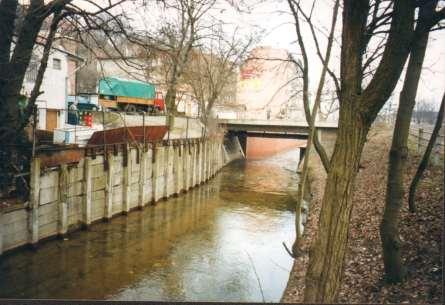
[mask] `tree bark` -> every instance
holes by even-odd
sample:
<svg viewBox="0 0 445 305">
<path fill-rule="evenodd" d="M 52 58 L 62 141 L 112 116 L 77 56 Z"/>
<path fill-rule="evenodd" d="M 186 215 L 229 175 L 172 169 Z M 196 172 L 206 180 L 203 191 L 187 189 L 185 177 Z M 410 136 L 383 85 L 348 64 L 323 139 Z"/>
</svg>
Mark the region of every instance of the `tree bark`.
<svg viewBox="0 0 445 305">
<path fill-rule="evenodd" d="M 331 160 L 331 166 L 328 175 L 321 208 L 317 237 L 312 247 L 306 276 L 305 303 L 314 303 L 335 302 L 341 282 L 345 253 L 348 237 L 348 229 L 352 206 L 351 196 L 353 189 L 353 184 L 358 168 L 360 157 L 369 127 L 362 119 L 354 107 L 343 107 L 340 112 L 339 127 L 336 142 Z"/>
<path fill-rule="evenodd" d="M 5 128 L 8 129 L 5 134 L 0 134 L 0 138 L 5 138 L 7 135 L 12 136 L 18 131 L 20 131 L 21 121 L 17 100 L 19 96 L 25 75 L 27 69 L 33 52 L 34 45 L 42 24 L 45 17 L 44 0 L 33 0 L 25 17 L 24 22 L 18 37 L 10 63 L 6 65 L 5 74 L 8 78 L 1 87 L 0 96 L 0 120 Z"/>
<path fill-rule="evenodd" d="M 2 77 L 1 70 L 3 70 L 3 66 L 9 62 L 10 56 L 10 52 L 12 40 L 12 36 L 14 31 L 14 23 L 16 16 L 16 12 L 18 4 L 18 0 L 2 0 L 0 3 L 0 33 L 1 31 L 0 40 L 0 83 L 1 85 Z"/>
<path fill-rule="evenodd" d="M 312 112 L 309 111 L 308 86 L 309 81 L 308 68 L 308 62 L 305 58 L 303 66 L 304 90 L 304 104 L 306 119 L 310 129 L 306 150 L 306 156 L 304 160 L 302 173 L 300 179 L 298 190 L 296 206 L 296 218 L 295 222 L 296 230 L 296 238 L 292 248 L 292 253 L 294 257 L 298 256 L 300 252 L 300 246 L 302 234 L 300 227 L 301 217 L 301 208 L 304 197 L 304 195 L 308 173 L 309 156 L 311 152 L 312 144 L 317 147 L 316 141 L 318 141 L 317 132 L 315 125 L 316 119 L 321 101 L 321 97 L 325 82 L 325 79 L 330 59 L 334 34 L 339 6 L 339 0 L 336 0 L 334 6 L 327 47 L 322 69 Z M 298 36 L 300 49 L 306 58 L 306 50 L 304 42 L 302 38 L 298 12 L 301 8 L 297 5 L 297 10 L 292 6 L 292 2 L 288 1 L 295 18 L 296 31 Z M 325 161 L 326 163 L 323 162 L 322 154 L 318 153 L 327 172 L 328 171 L 329 163 L 326 153 L 320 143 L 319 144 L 321 149 L 324 154 Z"/>
<path fill-rule="evenodd" d="M 429 160 L 431 152 L 433 148 L 440 130 L 443 121 L 444 113 L 445 93 L 444 93 L 436 122 L 432 134 L 425 152 L 421 161 L 414 177 L 410 185 L 409 192 L 409 202 L 410 210 L 414 212 L 416 210 L 415 201 L 415 195 L 418 184 L 421 178 L 424 171 L 428 165 Z"/>
<path fill-rule="evenodd" d="M 42 59 L 40 60 L 40 64 L 37 75 L 36 80 L 28 101 L 28 104 L 24 113 L 24 117 L 22 120 L 22 124 L 21 128 L 26 127 L 35 105 L 36 100 L 41 93 L 40 90 L 43 80 L 51 50 L 52 45 L 56 34 L 58 25 L 61 20 L 61 10 L 57 9 L 55 13 L 50 27 L 50 31 L 48 35 L 44 46 Z"/>
<path fill-rule="evenodd" d="M 406 273 L 402 260 L 400 250 L 401 242 L 399 236 L 399 217 L 404 195 L 403 179 L 406 169 L 406 161 L 408 153 L 407 143 L 409 134 L 409 129 L 416 97 L 418 85 L 421 73 L 429 35 L 429 30 L 423 26 L 421 19 L 416 29 L 416 34 L 411 51 L 402 91 L 399 98 L 399 103 L 390 152 L 389 157 L 388 175 L 385 207 L 380 228 L 380 235 L 382 243 L 383 253 L 383 259 L 385 271 L 385 277 L 388 282 L 393 283 L 400 282 L 404 280 Z"/>
<path fill-rule="evenodd" d="M 339 126 L 337 132 L 337 137 L 331 161 L 322 202 L 317 235 L 311 250 L 306 278 L 304 303 L 332 303 L 336 301 L 342 279 L 344 262 L 346 251 L 350 218 L 353 206 L 352 197 L 353 186 L 362 152 L 369 129 L 377 114 L 393 90 L 402 71 L 409 52 L 409 44 L 413 33 L 412 29 L 414 21 L 414 3 L 400 0 L 395 0 L 389 34 L 381 60 L 372 79 L 366 88 L 362 90 L 362 81 L 363 73 L 362 69 L 363 53 L 365 49 L 365 35 L 366 25 L 369 9 L 369 1 L 363 0 L 343 0 L 343 21 L 341 55 L 341 81 Z"/>
</svg>

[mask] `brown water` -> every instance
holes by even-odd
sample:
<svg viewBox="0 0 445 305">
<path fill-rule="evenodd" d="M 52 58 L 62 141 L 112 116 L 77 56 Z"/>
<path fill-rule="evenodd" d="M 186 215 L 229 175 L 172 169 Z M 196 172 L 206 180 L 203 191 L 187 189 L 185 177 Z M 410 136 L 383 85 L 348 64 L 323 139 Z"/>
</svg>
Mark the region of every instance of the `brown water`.
<svg viewBox="0 0 445 305">
<path fill-rule="evenodd" d="M 90 230 L 71 233 L 66 240 L 54 240 L 43 243 L 37 251 L 23 250 L 0 258 L 0 298 L 46 298 L 187 301 L 279 301 L 288 279 L 292 261 L 283 249 L 282 242 L 291 243 L 294 236 L 294 229 L 292 209 L 297 176 L 290 170 L 296 168 L 298 151 L 294 150 L 262 161 L 238 161 L 224 168 L 212 181 L 183 195 L 131 213 L 127 216 L 114 218 L 111 222 L 93 225 Z"/>
</svg>

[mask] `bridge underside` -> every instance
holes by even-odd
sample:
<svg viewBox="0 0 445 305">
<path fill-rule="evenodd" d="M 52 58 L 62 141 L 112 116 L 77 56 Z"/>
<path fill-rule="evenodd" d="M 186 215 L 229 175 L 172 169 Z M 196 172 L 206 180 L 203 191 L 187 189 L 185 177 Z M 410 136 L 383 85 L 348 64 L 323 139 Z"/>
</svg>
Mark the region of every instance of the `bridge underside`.
<svg viewBox="0 0 445 305">
<path fill-rule="evenodd" d="M 219 120 L 217 124 L 228 132 L 227 137 L 237 137 L 244 152 L 246 152 L 247 137 L 273 138 L 284 139 L 294 139 L 307 140 L 309 131 L 308 126 L 306 122 L 278 121 L 259 120 L 248 120 L 236 119 L 232 120 Z M 316 125 L 316 130 L 319 139 L 322 143 L 329 142 L 335 142 L 336 137 L 337 125 L 336 123 L 322 123 L 318 122 Z"/>
<path fill-rule="evenodd" d="M 255 131 L 237 131 L 229 130 L 227 136 L 230 138 L 237 137 L 244 154 L 246 155 L 247 151 L 247 138 L 250 137 L 268 138 L 283 139 L 292 139 L 307 140 L 308 136 L 307 134 L 292 133 L 286 132 L 277 132 Z"/>
<path fill-rule="evenodd" d="M 247 131 L 249 132 L 244 132 L 247 137 L 252 137 L 271 138 L 290 139 L 302 139 L 307 140 L 308 136 L 307 134 L 289 133 L 285 133 L 265 132 L 251 132 Z M 241 133 L 243 132 L 238 132 Z"/>
</svg>

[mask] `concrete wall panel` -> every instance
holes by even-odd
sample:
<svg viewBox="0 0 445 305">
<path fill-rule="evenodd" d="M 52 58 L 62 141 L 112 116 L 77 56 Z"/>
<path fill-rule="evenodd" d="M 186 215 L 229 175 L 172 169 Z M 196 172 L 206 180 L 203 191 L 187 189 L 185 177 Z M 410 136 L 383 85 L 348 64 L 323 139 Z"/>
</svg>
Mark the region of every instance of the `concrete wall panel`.
<svg viewBox="0 0 445 305">
<path fill-rule="evenodd" d="M 40 239 L 56 235 L 63 228 L 59 228 L 61 203 L 59 199 L 66 200 L 66 208 L 67 222 L 64 226 L 71 230 L 80 228 L 82 224 L 90 225 L 91 221 L 99 220 L 105 217 L 105 204 L 106 196 L 105 191 L 108 173 L 104 169 L 103 156 L 98 156 L 89 163 L 91 175 L 85 175 L 85 161 L 81 160 L 77 165 L 69 165 L 65 197 L 59 195 L 59 181 L 60 169 L 43 171 L 43 175 L 38 175 L 39 181 L 37 186 L 38 200 L 35 210 L 29 210 L 24 208 L 4 213 L 2 219 L 0 253 L 27 243 L 31 241 L 31 234 L 28 228 L 32 227 L 32 240 L 37 243 Z M 144 170 L 144 175 L 140 175 L 141 163 L 136 163 L 138 151 L 134 148 L 130 150 L 128 163 L 129 169 L 129 187 L 128 202 L 130 209 L 139 206 L 142 199 L 145 206 L 153 200 L 153 183 L 156 183 L 156 201 L 184 189 L 187 184 L 191 188 L 193 181 L 196 185 L 204 180 L 203 171 L 211 162 L 204 163 L 202 144 L 198 155 L 198 143 L 193 143 L 190 148 L 190 153 L 187 145 L 182 146 L 180 156 L 178 147 L 157 147 L 156 162 L 153 164 L 153 154 L 150 148 L 146 154 L 146 160 Z M 113 187 L 112 192 L 112 215 L 118 214 L 123 211 L 124 193 L 124 168 L 122 152 L 113 157 L 112 176 Z M 214 154 L 219 153 L 212 159 L 216 160 L 224 154 L 217 149 L 209 151 Z M 223 165 L 223 161 L 215 167 L 217 171 Z M 225 146 L 219 145 L 220 150 Z M 143 197 L 138 193 L 143 192 Z M 142 177 L 144 181 L 139 181 Z M 84 193 L 89 190 L 89 194 Z"/>
</svg>

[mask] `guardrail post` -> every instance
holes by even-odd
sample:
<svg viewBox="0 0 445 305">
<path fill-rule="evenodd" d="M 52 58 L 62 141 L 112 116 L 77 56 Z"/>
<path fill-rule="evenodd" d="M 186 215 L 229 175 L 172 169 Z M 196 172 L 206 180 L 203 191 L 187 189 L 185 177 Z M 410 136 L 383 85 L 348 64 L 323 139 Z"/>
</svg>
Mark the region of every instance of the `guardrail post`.
<svg viewBox="0 0 445 305">
<path fill-rule="evenodd" d="M 30 221 L 29 225 L 30 231 L 30 240 L 31 245 L 37 245 L 39 238 L 39 215 L 38 211 L 39 207 L 40 183 L 40 163 L 41 163 L 39 158 L 33 158 L 31 166 L 31 176 L 30 187 L 31 185 L 30 194 L 30 206 L 29 206 L 31 210 L 29 215 L 30 217 Z"/>
</svg>

